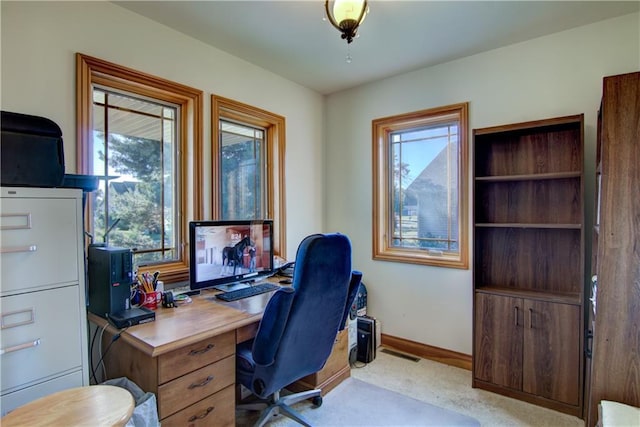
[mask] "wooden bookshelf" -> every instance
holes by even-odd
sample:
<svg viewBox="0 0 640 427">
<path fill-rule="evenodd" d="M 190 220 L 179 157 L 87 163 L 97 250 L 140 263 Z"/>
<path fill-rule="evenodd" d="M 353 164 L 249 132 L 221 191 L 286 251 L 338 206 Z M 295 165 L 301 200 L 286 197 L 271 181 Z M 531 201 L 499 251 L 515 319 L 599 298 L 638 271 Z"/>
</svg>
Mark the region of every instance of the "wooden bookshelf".
<svg viewBox="0 0 640 427">
<path fill-rule="evenodd" d="M 582 414 L 584 274 L 583 155 L 583 115 L 577 115 L 474 130 L 474 313 L 473 386 L 481 388 L 578 416 Z"/>
</svg>

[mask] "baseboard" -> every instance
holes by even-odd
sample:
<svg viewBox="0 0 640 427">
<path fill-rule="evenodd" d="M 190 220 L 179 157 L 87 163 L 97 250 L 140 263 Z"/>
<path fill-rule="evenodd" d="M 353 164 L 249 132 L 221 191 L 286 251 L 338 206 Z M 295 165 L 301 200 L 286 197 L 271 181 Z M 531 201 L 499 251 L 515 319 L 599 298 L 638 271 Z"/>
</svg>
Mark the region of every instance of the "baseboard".
<svg viewBox="0 0 640 427">
<path fill-rule="evenodd" d="M 582 415 L 582 406 L 572 405 L 523 392 L 476 379 L 472 379 L 472 387 L 475 388 L 481 389 L 537 405 L 568 414 L 580 418 Z"/>
<path fill-rule="evenodd" d="M 449 365 L 469 370 L 472 370 L 472 356 L 416 342 L 402 338 L 392 336 L 385 334 L 381 334 L 381 342 L 382 346 L 399 351 L 413 355 L 418 357 L 435 361 Z"/>
</svg>

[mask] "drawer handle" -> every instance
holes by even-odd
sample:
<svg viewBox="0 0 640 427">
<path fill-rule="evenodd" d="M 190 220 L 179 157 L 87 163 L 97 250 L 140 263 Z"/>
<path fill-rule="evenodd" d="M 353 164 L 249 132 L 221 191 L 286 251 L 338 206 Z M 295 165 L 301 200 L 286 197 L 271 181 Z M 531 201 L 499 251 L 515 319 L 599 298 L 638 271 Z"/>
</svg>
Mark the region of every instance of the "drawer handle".
<svg viewBox="0 0 640 427">
<path fill-rule="evenodd" d="M 189 356 L 194 356 L 206 353 L 207 352 L 214 348 L 216 346 L 213 344 L 208 344 L 206 348 L 199 350 L 192 350 L 189 352 Z"/>
<path fill-rule="evenodd" d="M 0 248 L 0 253 L 15 253 L 32 252 L 36 252 L 37 250 L 37 246 L 35 245 L 27 245 L 29 246 L 10 247 L 4 248 Z"/>
<path fill-rule="evenodd" d="M 0 349 L 0 355 L 4 355 L 4 354 L 21 350 L 39 346 L 41 342 L 39 338 L 33 341 L 21 344 L 4 349 Z"/>
<path fill-rule="evenodd" d="M 189 418 L 188 421 L 191 422 L 195 421 L 199 419 L 203 419 L 207 417 L 215 408 L 210 406 L 200 415 L 194 415 Z"/>
<path fill-rule="evenodd" d="M 210 383 L 214 378 L 214 376 L 210 375 L 202 382 L 198 384 L 192 384 L 188 386 L 188 389 L 193 389 L 199 387 L 203 387 Z"/>
<path fill-rule="evenodd" d="M 11 230 L 30 229 L 32 228 L 31 221 L 31 213 L 16 213 L 14 214 L 2 214 L 0 218 L 18 218 L 25 217 L 24 225 L 0 225 L 0 230 Z"/>
<path fill-rule="evenodd" d="M 6 329 L 31 324 L 35 322 L 35 310 L 32 306 L 32 308 L 11 312 L 3 313 L 1 316 L 0 329 Z"/>
</svg>

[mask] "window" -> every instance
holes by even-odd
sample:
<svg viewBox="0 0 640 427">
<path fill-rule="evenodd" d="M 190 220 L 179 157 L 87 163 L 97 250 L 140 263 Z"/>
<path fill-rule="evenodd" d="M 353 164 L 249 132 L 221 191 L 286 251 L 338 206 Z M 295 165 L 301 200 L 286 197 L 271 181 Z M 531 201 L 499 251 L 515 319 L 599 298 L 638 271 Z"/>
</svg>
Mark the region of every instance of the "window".
<svg viewBox="0 0 640 427">
<path fill-rule="evenodd" d="M 468 269 L 468 212 L 467 208 L 468 156 L 468 103 L 453 105 L 373 120 L 373 169 L 374 177 L 373 200 L 373 259 Z"/>
<path fill-rule="evenodd" d="M 266 218 L 266 192 L 263 184 L 265 180 L 266 165 L 263 160 L 265 148 L 264 137 L 266 131 L 262 128 L 256 128 L 238 123 L 231 122 L 221 119 L 219 123 L 220 177 L 219 184 L 221 188 L 221 219 L 249 219 Z"/>
<path fill-rule="evenodd" d="M 213 95 L 211 99 L 212 121 L 212 211 L 215 218 L 228 220 L 243 219 L 274 219 L 274 253 L 286 259 L 284 162 L 285 148 L 285 118 L 269 112 L 225 98 Z"/>
<path fill-rule="evenodd" d="M 135 266 L 160 271 L 163 279 L 169 282 L 188 279 L 187 218 L 194 215 L 200 217 L 202 213 L 200 188 L 192 183 L 201 181 L 202 170 L 201 165 L 201 153 L 202 92 L 185 86 L 77 53 L 77 76 L 78 172 L 99 176 L 99 188 L 89 196 L 87 206 L 86 229 L 97 243 L 105 241 L 112 246 L 133 248 Z M 193 158 L 187 158 L 187 153 L 192 153 Z"/>
</svg>

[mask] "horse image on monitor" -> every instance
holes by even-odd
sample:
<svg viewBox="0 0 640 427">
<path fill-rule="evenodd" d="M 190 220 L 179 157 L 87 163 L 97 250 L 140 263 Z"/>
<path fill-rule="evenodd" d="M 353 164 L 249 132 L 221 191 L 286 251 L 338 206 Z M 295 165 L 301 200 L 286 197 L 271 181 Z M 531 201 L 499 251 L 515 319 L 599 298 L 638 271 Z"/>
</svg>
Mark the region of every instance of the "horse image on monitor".
<svg viewBox="0 0 640 427">
<path fill-rule="evenodd" d="M 223 248 L 222 253 L 222 261 L 223 269 L 233 268 L 232 275 L 235 275 L 238 267 L 242 268 L 242 263 L 244 252 L 247 247 L 253 247 L 255 243 L 250 240 L 249 236 L 246 236 L 233 246 L 228 246 Z"/>
</svg>

